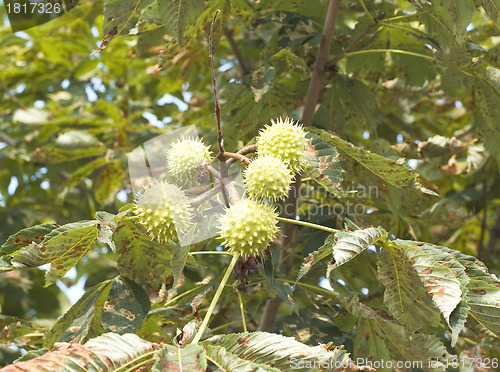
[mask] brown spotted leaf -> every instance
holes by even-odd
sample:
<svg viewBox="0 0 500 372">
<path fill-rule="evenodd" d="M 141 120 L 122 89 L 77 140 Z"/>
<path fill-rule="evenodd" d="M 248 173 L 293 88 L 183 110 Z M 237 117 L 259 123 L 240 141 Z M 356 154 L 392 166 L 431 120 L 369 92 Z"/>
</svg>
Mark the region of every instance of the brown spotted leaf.
<svg viewBox="0 0 500 372">
<path fill-rule="evenodd" d="M 199 344 L 190 344 L 183 348 L 171 345 L 163 345 L 163 348 L 159 352 L 155 354 L 155 359 L 156 361 L 152 369 L 153 372 L 176 371 L 204 372 L 207 367 L 207 363 L 204 350 Z"/>
<path fill-rule="evenodd" d="M 470 307 L 470 315 L 475 318 L 476 321 L 493 333 L 496 337 L 500 338 L 500 287 L 487 283 L 481 280 L 475 280 L 471 279 L 468 285 L 468 303 Z"/>
<path fill-rule="evenodd" d="M 101 45 L 95 53 L 99 52 L 106 48 L 111 40 L 116 36 L 127 32 L 134 25 L 131 21 L 141 5 L 142 0 L 108 0 L 104 2 L 103 39 Z"/>
<path fill-rule="evenodd" d="M 280 370 L 271 366 L 264 364 L 258 364 L 248 360 L 243 359 L 237 355 L 227 351 L 224 347 L 218 346 L 208 345 L 204 345 L 205 351 L 206 349 L 206 354 L 211 360 L 215 361 L 217 365 L 221 367 L 220 370 L 224 372 L 241 371 L 271 372 L 279 372 Z"/>
<path fill-rule="evenodd" d="M 316 134 L 309 132 L 306 135 L 306 149 L 305 156 L 310 166 L 306 170 L 309 176 L 313 178 L 330 192 L 336 192 L 336 191 L 343 179 L 341 166 L 338 153 L 335 147 L 325 141 Z"/>
<path fill-rule="evenodd" d="M 115 244 L 118 255 L 118 269 L 122 275 L 136 282 L 145 282 L 158 289 L 166 280 L 172 276 L 172 271 L 170 265 L 170 261 L 172 258 L 172 250 L 176 246 L 169 242 L 161 245 L 150 239 L 136 221 L 136 217 L 126 217 L 121 219 L 116 230 L 113 235 L 113 240 Z"/>
<path fill-rule="evenodd" d="M 200 343 L 207 349 L 207 355 L 214 356 L 223 363 L 224 371 L 233 371 L 230 367 L 236 364 L 235 357 L 244 365 L 248 360 L 253 364 L 246 367 L 258 366 L 264 371 L 287 370 L 291 368 L 295 371 L 310 371 L 308 365 L 318 365 L 323 364 L 338 367 L 335 371 L 347 371 L 347 368 L 342 368 L 342 363 L 346 363 L 350 371 L 360 370 L 349 357 L 348 353 L 341 347 L 330 348 L 329 345 L 311 346 L 306 345 L 290 337 L 264 332 L 243 332 L 238 334 L 216 335 Z M 291 360 L 302 361 L 294 369 L 291 365 Z M 213 347 L 222 347 L 224 351 Z M 252 371 L 257 369 L 247 369 Z"/>
<path fill-rule="evenodd" d="M 153 356 L 149 354 L 160 348 L 160 345 L 145 341 L 133 334 L 118 335 L 116 334 L 105 334 L 89 341 L 84 345 L 73 343 L 67 343 L 57 346 L 55 350 L 30 360 L 16 363 L 1 369 L 2 372 L 18 372 L 31 371 L 35 372 L 58 371 L 65 372 L 80 371 L 84 370 L 89 371 L 109 371 L 118 369 L 126 364 L 128 368 L 132 369 L 137 364 L 144 361 L 144 354 L 147 358 L 152 360 Z"/>
<path fill-rule="evenodd" d="M 314 132 L 323 140 L 335 146 L 342 156 L 348 157 L 364 168 L 368 172 L 379 178 L 383 181 L 398 188 L 412 187 L 416 187 L 416 173 L 402 164 L 400 164 L 393 160 L 371 152 L 365 149 L 357 147 L 350 143 L 342 139 L 323 130 L 314 129 Z"/>
<path fill-rule="evenodd" d="M 134 282 L 124 278 L 119 277 L 114 279 L 108 293 L 106 301 L 103 305 L 101 319 L 102 325 L 106 331 L 114 332 L 119 334 L 132 333 L 136 333 L 142 325 L 143 321 L 150 309 L 151 305 L 149 298 L 144 289 Z"/>
<path fill-rule="evenodd" d="M 44 342 L 44 346 L 50 348 L 57 342 L 76 342 L 81 343 L 85 341 L 89 332 L 95 335 L 104 334 L 104 329 L 101 324 L 100 317 L 104 303 L 105 302 L 112 284 L 110 280 L 100 283 L 85 292 L 85 294 L 59 319 L 48 333 Z"/>
<path fill-rule="evenodd" d="M 435 306 L 438 308 L 453 332 L 454 341 L 463 327 L 466 317 L 467 311 L 463 315 L 463 310 L 467 310 L 467 305 L 465 299 L 467 292 L 466 288 L 468 280 L 463 266 L 448 253 L 441 251 L 435 246 L 425 243 L 397 239 L 393 242 L 399 247 L 402 248 L 419 276 L 421 281 L 426 288 Z M 455 313 L 451 316 L 457 307 L 459 314 Z"/>
<path fill-rule="evenodd" d="M 369 227 L 369 228 L 353 231 L 340 231 L 335 234 L 335 238 L 332 245 L 333 251 L 333 264 L 330 264 L 327 271 L 326 276 L 329 277 L 331 271 L 351 260 L 378 240 L 385 240 L 387 237 L 387 233 L 384 229 L 380 228 Z"/>
<path fill-rule="evenodd" d="M 10 236 L 7 240 L 0 248 L 0 254 L 5 255 L 10 255 L 31 244 L 32 243 L 40 243 L 44 240 L 46 235 L 59 226 L 51 223 L 49 224 L 45 224 L 37 225 L 23 229 L 14 234 Z"/>
<path fill-rule="evenodd" d="M 296 281 L 298 282 L 302 277 L 308 273 L 313 266 L 328 256 L 332 253 L 332 247 L 335 241 L 335 237 L 332 233 L 325 241 L 325 244 L 318 249 L 318 250 L 311 253 L 306 257 L 305 257 L 303 262 L 299 270 Z"/>
<path fill-rule="evenodd" d="M 183 45 L 185 33 L 204 11 L 204 2 L 201 0 L 170 0 L 168 1 L 162 1 L 158 2 L 159 14 L 164 24 L 164 26 L 168 33 L 176 40 L 179 45 Z"/>
<path fill-rule="evenodd" d="M 450 355 L 445 346 L 437 336 L 422 333 L 418 333 L 411 336 L 406 332 L 405 327 L 393 321 L 384 313 L 375 311 L 359 302 L 355 297 L 347 303 L 347 310 L 358 317 L 358 321 L 356 327 L 356 335 L 354 341 L 354 351 L 356 355 L 368 355 L 374 361 L 390 360 L 411 361 L 422 361 L 423 370 L 430 370 L 429 365 L 430 360 L 434 361 L 435 368 L 431 371 L 446 371 L 446 362 L 455 356 Z M 391 371 L 394 368 L 380 369 L 376 370 Z"/>
<path fill-rule="evenodd" d="M 391 313 L 405 328 L 408 334 L 412 334 L 417 330 L 425 326 L 437 326 L 440 321 L 440 314 L 427 294 L 427 292 L 415 270 L 402 249 L 392 244 L 386 244 L 379 255 L 377 264 L 378 268 L 378 275 L 381 282 L 385 286 L 384 297 L 384 301 Z"/>
<path fill-rule="evenodd" d="M 119 190 L 125 173 L 120 159 L 115 159 L 104 166 L 94 182 L 94 197 L 99 204 L 104 205 L 113 202 L 116 194 Z"/>
<path fill-rule="evenodd" d="M 45 287 L 51 284 L 59 279 L 81 259 L 97 240 L 97 236 L 96 221 L 92 221 L 69 225 L 72 227 L 76 225 L 76 228 L 71 228 L 64 231 L 60 228 L 51 231 L 41 243 L 33 243 L 23 248 L 14 254 L 11 263 L 18 268 L 40 266 L 49 263 L 51 264 L 45 275 L 46 280 Z M 57 235 L 52 236 L 56 231 L 60 231 Z"/>
</svg>

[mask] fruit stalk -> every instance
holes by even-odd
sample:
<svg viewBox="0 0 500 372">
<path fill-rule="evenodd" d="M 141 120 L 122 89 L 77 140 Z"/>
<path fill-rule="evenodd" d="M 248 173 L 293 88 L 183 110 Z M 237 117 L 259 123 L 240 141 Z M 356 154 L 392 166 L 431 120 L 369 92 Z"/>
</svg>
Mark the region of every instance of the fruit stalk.
<svg viewBox="0 0 500 372">
<path fill-rule="evenodd" d="M 232 258 L 232 259 L 216 292 L 209 307 L 201 325 L 197 333 L 192 342 L 193 343 L 198 343 L 203 335 L 204 332 L 207 327 L 214 309 L 230 276 L 238 259 L 240 255 L 237 253 L 235 253 Z"/>
</svg>

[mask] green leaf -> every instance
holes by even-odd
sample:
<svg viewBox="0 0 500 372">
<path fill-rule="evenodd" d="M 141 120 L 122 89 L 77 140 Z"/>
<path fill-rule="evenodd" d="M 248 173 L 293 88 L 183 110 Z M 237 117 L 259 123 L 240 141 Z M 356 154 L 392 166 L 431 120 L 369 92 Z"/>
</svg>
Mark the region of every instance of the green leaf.
<svg viewBox="0 0 500 372">
<path fill-rule="evenodd" d="M 20 109 L 16 110 L 13 116 L 12 120 L 14 124 L 18 123 L 30 125 L 43 125 L 47 123 L 51 116 L 49 111 L 40 109 L 32 107 L 25 109 Z"/>
<path fill-rule="evenodd" d="M 447 361 L 455 356 L 449 354 L 445 346 L 437 336 L 420 333 L 415 334 L 411 336 L 407 334 L 404 327 L 387 318 L 387 315 L 381 312 L 376 312 L 358 301 L 357 299 L 353 299 L 348 302 L 347 307 L 350 312 L 359 317 L 356 327 L 356 334 L 354 342 L 354 349 L 356 354 L 369 357 L 373 361 L 383 361 L 397 360 L 420 361 L 421 364 L 415 367 L 420 369 L 429 370 L 432 365 L 434 367 L 433 371 L 446 371 Z M 377 371 L 385 371 L 390 372 L 394 370 L 393 366 L 386 368 L 377 368 Z"/>
<path fill-rule="evenodd" d="M 8 344 L 12 341 L 24 336 L 28 333 L 36 332 L 38 327 L 34 327 L 31 323 L 17 318 L 12 316 L 0 315 L 0 341 L 4 344 Z"/>
<path fill-rule="evenodd" d="M 308 132 L 306 135 L 306 150 L 305 155 L 310 167 L 307 172 L 310 177 L 314 178 L 316 182 L 323 186 L 330 192 L 336 192 L 343 179 L 342 174 L 342 169 L 340 164 L 339 155 L 334 146 L 332 146 L 315 134 Z"/>
<path fill-rule="evenodd" d="M 331 271 L 356 257 L 360 253 L 379 240 L 385 240 L 387 237 L 387 232 L 380 228 L 369 227 L 365 229 L 353 231 L 340 231 L 335 234 L 335 238 L 332 245 L 333 251 L 333 259 L 334 263 L 329 265 L 328 267 L 326 276 L 329 277 Z"/>
<path fill-rule="evenodd" d="M 0 254 L 5 255 L 9 255 L 33 243 L 37 243 L 38 244 L 45 240 L 45 236 L 50 232 L 59 226 L 55 224 L 50 223 L 48 224 L 44 224 L 32 226 L 21 230 L 8 238 L 6 242 L 0 247 Z"/>
<path fill-rule="evenodd" d="M 329 88 L 325 98 L 316 112 L 314 118 L 315 125 L 321 128 L 333 130 L 340 132 L 348 130 L 348 126 L 354 126 L 365 129 L 370 128 L 376 128 L 376 123 L 374 113 L 376 110 L 377 97 L 369 87 L 359 80 L 344 77 L 337 75 L 333 80 L 331 88 Z M 327 140 L 327 136 L 322 139 Z M 321 133 L 315 132 L 319 135 Z"/>
<path fill-rule="evenodd" d="M 317 250 L 305 257 L 303 262 L 299 270 L 296 281 L 297 282 L 305 275 L 309 272 L 312 267 L 323 259 L 330 255 L 332 252 L 332 247 L 335 241 L 335 237 L 332 233 L 325 241 L 325 244 Z"/>
<path fill-rule="evenodd" d="M 113 240 L 112 239 L 113 234 L 115 231 L 121 218 L 122 218 L 127 214 L 128 210 L 126 207 L 123 211 L 121 208 L 117 216 L 104 211 L 100 211 L 96 212 L 97 225 L 98 235 L 97 239 L 101 242 L 107 244 L 111 248 L 113 252 L 116 252 L 116 248 Z"/>
<path fill-rule="evenodd" d="M 55 147 L 52 145 L 46 145 L 35 151 L 32 156 L 32 160 L 44 164 L 54 164 L 66 162 L 85 158 L 96 157 L 103 157 L 107 149 L 102 145 L 85 148 L 65 149 Z"/>
<path fill-rule="evenodd" d="M 453 333 L 453 344 L 464 325 L 468 310 L 465 298 L 467 294 L 467 283 L 468 279 L 465 273 L 465 268 L 448 253 L 431 244 L 397 239 L 393 243 L 403 249 L 406 255 L 412 264 L 431 297 L 434 304 L 439 309 Z M 456 308 L 458 312 L 453 313 Z"/>
<path fill-rule="evenodd" d="M 183 371 L 204 372 L 207 367 L 207 363 L 204 350 L 199 344 L 190 344 L 183 348 L 171 345 L 163 345 L 162 349 L 155 353 L 155 359 L 156 361 L 152 369 L 153 372 L 173 371 Z"/>
<path fill-rule="evenodd" d="M 431 255 L 435 259 L 445 266 L 451 269 L 452 273 L 460 282 L 460 289 L 462 293 L 462 300 L 453 311 L 450 316 L 450 319 L 448 323 L 452 331 L 452 337 L 451 342 L 452 348 L 456 343 L 459 335 L 463 328 L 464 328 L 468 313 L 470 309 L 468 302 L 468 284 L 470 279 L 463 264 L 456 259 L 456 254 L 452 252 L 451 253 L 444 247 L 434 245 L 427 243 L 420 247 L 420 249 Z"/>
<path fill-rule="evenodd" d="M 175 287 L 182 273 L 187 261 L 188 257 L 189 249 L 189 245 L 184 246 L 177 244 L 173 252 L 172 258 L 170 262 L 170 266 L 172 271 L 173 279 L 173 287 Z"/>
<path fill-rule="evenodd" d="M 55 147 L 62 149 L 85 149 L 93 147 L 99 146 L 99 142 L 97 138 L 85 131 L 72 130 L 64 133 L 59 136 L 54 143 Z"/>
<path fill-rule="evenodd" d="M 89 226 L 79 227 L 61 232 L 57 235 L 41 243 L 33 243 L 28 246 L 24 247 L 18 252 L 14 254 L 11 262 L 16 268 L 33 267 L 40 266 L 47 263 L 51 264 L 45 275 L 46 281 L 45 287 L 52 284 L 63 276 L 72 267 L 79 261 L 94 244 L 97 238 L 97 231 L 94 220 Z"/>
<path fill-rule="evenodd" d="M 248 371 L 263 372 L 269 371 L 270 372 L 279 372 L 279 369 L 263 364 L 259 364 L 243 359 L 237 355 L 228 352 L 225 347 L 209 345 L 205 345 L 206 357 L 217 365 L 222 372 L 244 372 Z"/>
<path fill-rule="evenodd" d="M 114 199 L 122 184 L 125 173 L 120 159 L 116 159 L 106 164 L 97 177 L 94 184 L 94 197 L 99 204 L 103 205 L 111 203 Z"/>
<path fill-rule="evenodd" d="M 102 51 L 116 35 L 120 35 L 127 32 L 130 27 L 134 26 L 130 23 L 135 13 L 138 9 L 142 0 L 106 0 L 104 4 L 104 11 L 103 34 L 104 35 L 101 46 L 98 48 L 97 52 Z"/>
<path fill-rule="evenodd" d="M 406 331 L 409 335 L 413 334 L 417 330 L 425 326 L 437 326 L 441 320 L 439 311 L 437 311 L 419 277 L 402 249 L 389 243 L 385 245 L 380 254 L 377 261 L 379 278 L 385 288 L 384 295 L 384 302 L 395 318 L 405 327 Z"/>
<path fill-rule="evenodd" d="M 326 141 L 336 146 L 337 150 L 341 150 L 341 155 L 351 158 L 368 172 L 374 175 L 384 181 L 398 188 L 414 186 L 416 178 L 416 173 L 401 164 L 399 164 L 395 161 L 376 154 L 372 153 L 367 150 L 357 147 L 350 143 L 345 141 L 338 137 L 330 134 L 323 130 L 314 130 L 313 132 Z"/>
<path fill-rule="evenodd" d="M 468 285 L 468 303 L 470 307 L 470 315 L 484 327 L 493 333 L 496 337 L 500 338 L 500 288 L 480 280 L 471 279 Z"/>
<path fill-rule="evenodd" d="M 106 301 L 103 306 L 101 318 L 102 325 L 106 331 L 111 331 L 119 334 L 132 333 L 136 333 L 142 325 L 142 323 L 150 309 L 151 305 L 148 295 L 139 285 L 125 278 L 115 278 L 112 282 Z"/>
<path fill-rule="evenodd" d="M 256 103 L 267 93 L 273 88 L 276 75 L 276 68 L 267 66 L 263 66 L 256 70 L 251 74 L 246 76 L 245 80 L 247 84 L 250 88 L 254 97 Z"/>
<path fill-rule="evenodd" d="M 467 33 L 466 28 L 470 23 L 475 10 L 475 6 L 473 0 L 438 0 L 431 3 L 425 3 L 423 7 L 424 11 L 422 19 L 427 28 L 428 32 L 438 40 L 443 48 L 454 42 L 461 44 L 465 42 Z"/>
<path fill-rule="evenodd" d="M 293 338 L 287 337 L 277 334 L 262 332 L 244 332 L 240 333 L 225 335 L 217 335 L 201 342 L 202 345 L 220 346 L 224 348 L 226 352 L 237 356 L 244 361 L 249 361 L 257 364 L 264 370 L 270 366 L 280 370 L 286 370 L 292 368 L 297 371 L 308 371 L 312 370 L 306 365 L 333 365 L 336 369 L 344 363 L 348 366 L 353 366 L 354 364 L 350 359 L 347 352 L 340 347 L 333 348 L 333 350 L 323 346 L 317 346 L 311 347 L 297 341 Z M 227 359 L 232 359 L 231 356 Z"/>
<path fill-rule="evenodd" d="M 271 254 L 265 256 L 263 256 L 262 261 L 262 265 L 259 265 L 259 271 L 266 277 L 267 281 L 270 291 L 270 295 L 274 297 L 276 295 L 285 303 L 286 303 L 291 314 L 294 307 L 294 302 L 292 296 L 293 292 L 289 283 L 277 281 L 275 279 L 275 272 Z"/>
<path fill-rule="evenodd" d="M 479 137 L 488 151 L 494 156 L 496 160 L 500 163 L 500 148 L 498 144 L 500 141 L 500 93 L 486 82 L 477 78 L 474 90 L 474 102 L 475 106 L 474 113 L 474 123 Z"/>
<path fill-rule="evenodd" d="M 162 1 L 158 2 L 158 6 L 161 18 L 168 33 L 173 36 L 179 45 L 183 45 L 184 35 L 186 31 L 196 20 L 203 12 L 204 8 L 204 2 L 201 0 L 171 0 L 167 1 Z"/>
<path fill-rule="evenodd" d="M 482 6 L 484 10 L 489 17 L 497 26 L 498 27 L 500 27 L 500 1 L 498 0 L 475 0 L 476 6 Z"/>
<path fill-rule="evenodd" d="M 487 267 L 480 261 L 475 257 L 471 256 L 459 251 L 445 247 L 440 246 L 439 249 L 450 254 L 454 259 L 458 260 L 460 264 L 464 266 L 466 275 L 472 280 L 480 280 L 492 285 L 498 286 L 500 283 L 500 281 L 496 275 L 489 273 Z"/>
<path fill-rule="evenodd" d="M 290 50 L 283 48 L 269 58 L 268 63 L 271 66 L 277 69 L 282 69 L 286 71 L 292 70 L 298 72 L 302 74 L 308 72 L 309 69 L 305 61 L 300 57 L 290 51 Z"/>
<path fill-rule="evenodd" d="M 71 175 L 65 186 L 63 191 L 63 195 L 67 194 L 68 191 L 73 188 L 96 170 L 102 166 L 106 164 L 106 160 L 103 156 L 90 162 L 79 168 L 73 173 Z"/>
<path fill-rule="evenodd" d="M 126 217 L 121 219 L 115 232 L 113 238 L 119 258 L 118 259 L 118 269 L 122 275 L 136 282 L 146 282 L 156 288 L 160 288 L 161 284 L 165 283 L 167 278 L 171 277 L 172 273 L 169 262 L 172 258 L 172 252 L 174 247 L 173 243 L 166 242 L 163 246 L 151 240 L 137 223 L 135 217 Z"/>
<path fill-rule="evenodd" d="M 107 297 L 108 292 L 111 287 L 111 281 L 106 281 L 98 284 L 90 289 L 59 319 L 48 333 L 44 342 L 44 347 L 52 348 L 55 342 L 61 341 L 83 342 L 89 332 L 93 328 L 97 327 L 98 329 L 92 332 L 105 332 L 100 323 L 100 315 L 102 311 L 102 307 Z M 100 303 L 100 307 L 95 305 Z"/>
</svg>

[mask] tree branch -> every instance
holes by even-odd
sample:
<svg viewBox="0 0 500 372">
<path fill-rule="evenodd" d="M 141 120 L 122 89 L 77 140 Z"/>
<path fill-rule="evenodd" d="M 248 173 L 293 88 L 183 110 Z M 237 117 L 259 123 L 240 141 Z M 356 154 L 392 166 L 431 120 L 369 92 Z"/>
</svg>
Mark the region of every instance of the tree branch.
<svg viewBox="0 0 500 372">
<path fill-rule="evenodd" d="M 224 156 L 237 160 L 241 161 L 247 165 L 249 165 L 251 160 L 244 155 L 238 153 L 224 152 Z"/>
<path fill-rule="evenodd" d="M 242 77 L 246 76 L 249 72 L 247 64 L 234 38 L 233 30 L 228 28 L 224 25 L 223 31 L 229 43 L 234 54 L 238 61 L 239 66 L 241 71 Z"/>
<path fill-rule="evenodd" d="M 323 31 L 323 37 L 319 47 L 317 58 L 314 66 L 302 117 L 302 123 L 306 128 L 312 125 L 317 103 L 320 93 L 325 72 L 325 68 L 338 16 L 340 10 L 341 0 L 330 0 Z M 287 274 L 291 270 L 293 262 L 293 254 L 291 247 L 293 239 L 294 225 L 287 223 L 283 227 L 283 233 L 285 236 L 280 252 L 280 262 L 284 262 Z M 285 217 L 291 219 L 295 219 L 301 183 L 301 175 L 297 174 L 295 181 L 292 185 L 285 203 Z M 267 330 L 274 322 L 281 301 L 278 297 L 272 299 L 268 299 L 262 314 L 258 330 L 261 331 Z"/>
</svg>

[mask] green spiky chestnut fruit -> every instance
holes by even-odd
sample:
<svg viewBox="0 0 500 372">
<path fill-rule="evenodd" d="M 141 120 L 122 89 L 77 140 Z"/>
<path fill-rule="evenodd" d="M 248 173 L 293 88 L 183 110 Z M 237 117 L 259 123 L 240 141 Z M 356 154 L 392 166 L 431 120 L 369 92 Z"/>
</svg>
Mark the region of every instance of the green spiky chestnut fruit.
<svg viewBox="0 0 500 372">
<path fill-rule="evenodd" d="M 200 169 L 201 163 L 210 161 L 210 152 L 209 147 L 204 144 L 201 139 L 186 138 L 172 143 L 167 153 L 167 165 L 170 171 L 177 180 L 184 186 L 190 186 L 196 183 L 196 176 Z"/>
<path fill-rule="evenodd" d="M 267 198 L 272 202 L 282 199 L 287 193 L 293 178 L 291 172 L 286 163 L 279 158 L 273 155 L 262 155 L 253 160 L 244 171 L 244 179 L 245 189 L 249 197 L 255 200 L 261 200 Z"/>
<path fill-rule="evenodd" d="M 293 173 L 298 173 L 301 169 L 305 159 L 304 155 L 305 149 L 305 132 L 300 124 L 294 122 L 288 118 L 283 119 L 279 118 L 277 121 L 271 120 L 271 126 L 267 125 L 261 130 L 257 139 L 257 151 L 259 155 L 274 155 L 286 162 Z"/>
<path fill-rule="evenodd" d="M 176 236 L 176 231 L 183 232 L 187 230 L 191 224 L 193 210 L 189 203 L 189 199 L 178 186 L 164 182 L 155 181 L 136 195 L 134 212 L 138 217 L 140 224 L 144 226 L 151 238 L 156 240 L 161 243 Z"/>
<path fill-rule="evenodd" d="M 227 208 L 225 214 L 219 218 L 220 224 L 220 237 L 224 239 L 222 244 L 230 249 L 229 250 L 239 254 L 245 258 L 259 253 L 266 249 L 278 230 L 277 223 L 278 223 L 276 211 L 269 205 L 248 199 L 242 199 Z"/>
</svg>

